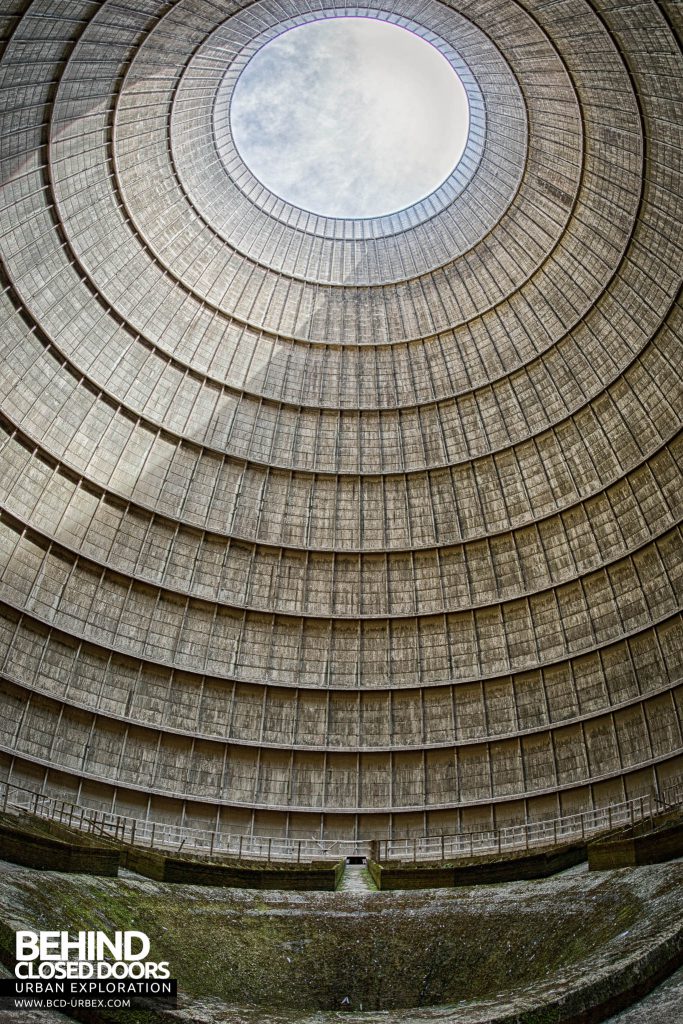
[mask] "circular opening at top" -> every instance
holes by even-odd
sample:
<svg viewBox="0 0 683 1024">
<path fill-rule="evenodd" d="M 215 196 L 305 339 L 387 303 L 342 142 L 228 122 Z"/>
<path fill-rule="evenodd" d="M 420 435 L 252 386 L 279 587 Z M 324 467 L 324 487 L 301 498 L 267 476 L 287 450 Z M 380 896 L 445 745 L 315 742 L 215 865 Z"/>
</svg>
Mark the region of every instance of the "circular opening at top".
<svg viewBox="0 0 683 1024">
<path fill-rule="evenodd" d="M 231 126 L 234 143 L 244 163 L 267 188 L 287 202 L 323 216 L 346 218 L 379 217 L 412 205 L 435 190 L 452 173 L 466 146 L 469 124 L 468 99 L 460 78 L 439 50 L 411 31 L 375 18 L 340 17 L 307 23 L 289 30 L 267 43 L 252 57 L 237 80 L 231 103 Z"/>
</svg>

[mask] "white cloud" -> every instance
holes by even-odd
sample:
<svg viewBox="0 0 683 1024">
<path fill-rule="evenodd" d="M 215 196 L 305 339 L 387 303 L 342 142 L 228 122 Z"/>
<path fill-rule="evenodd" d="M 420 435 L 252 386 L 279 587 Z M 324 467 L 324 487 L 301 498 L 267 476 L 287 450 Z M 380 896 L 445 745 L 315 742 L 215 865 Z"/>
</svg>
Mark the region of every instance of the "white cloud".
<svg viewBox="0 0 683 1024">
<path fill-rule="evenodd" d="M 381 215 L 407 206 L 433 191 L 450 173 L 463 152 L 469 123 L 465 90 L 451 66 L 435 47 L 403 28 L 370 18 L 344 17 L 314 22 L 289 30 L 262 48 L 251 60 L 240 77 L 233 96 L 231 114 L 233 135 L 241 155 L 254 174 L 275 193 L 298 206 L 331 216 L 360 217 Z"/>
</svg>

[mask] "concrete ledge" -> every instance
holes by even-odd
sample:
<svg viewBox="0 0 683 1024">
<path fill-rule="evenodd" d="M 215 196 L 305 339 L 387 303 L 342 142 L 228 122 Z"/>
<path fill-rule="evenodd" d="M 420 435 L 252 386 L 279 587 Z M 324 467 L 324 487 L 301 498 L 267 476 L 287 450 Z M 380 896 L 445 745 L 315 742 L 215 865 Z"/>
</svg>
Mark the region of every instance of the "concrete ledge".
<svg viewBox="0 0 683 1024">
<path fill-rule="evenodd" d="M 683 927 L 679 926 L 672 929 L 649 949 L 611 970 L 604 971 L 591 978 L 582 978 L 564 994 L 515 1016 L 507 1014 L 491 1018 L 490 1024 L 596 1024 L 634 1004 L 683 964 Z"/>
<path fill-rule="evenodd" d="M 675 816 L 649 822 L 640 822 L 622 831 L 615 836 L 590 843 L 588 847 L 589 870 L 605 870 L 624 867 L 631 867 L 662 862 L 683 856 L 683 817 Z"/>
<path fill-rule="evenodd" d="M 344 862 L 316 862 L 298 866 L 294 865 L 279 866 L 240 862 L 212 861 L 188 856 L 181 857 L 131 846 L 122 847 L 122 864 L 129 869 L 157 881 L 197 885 L 279 890 L 334 891 L 343 875 Z"/>
<path fill-rule="evenodd" d="M 0 818 L 0 857 L 13 863 L 42 870 L 49 870 L 115 877 L 118 873 L 119 861 L 119 851 L 106 845 L 101 845 L 85 836 L 51 835 L 21 818 L 6 815 Z"/>
<path fill-rule="evenodd" d="M 544 878 L 587 860 L 586 843 L 577 843 L 554 849 L 546 849 L 532 853 L 525 852 L 518 855 L 499 856 L 495 855 L 445 864 L 387 862 L 383 864 L 373 861 L 368 861 L 368 869 L 379 890 L 444 888 Z"/>
</svg>

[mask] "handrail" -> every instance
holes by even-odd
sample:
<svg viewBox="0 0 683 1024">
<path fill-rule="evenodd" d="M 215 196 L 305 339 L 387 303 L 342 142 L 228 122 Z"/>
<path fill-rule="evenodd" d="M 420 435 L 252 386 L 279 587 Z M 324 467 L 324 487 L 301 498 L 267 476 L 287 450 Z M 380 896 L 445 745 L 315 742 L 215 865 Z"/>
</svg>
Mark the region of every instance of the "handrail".
<svg viewBox="0 0 683 1024">
<path fill-rule="evenodd" d="M 662 813 L 662 808 L 683 807 L 683 775 L 665 789 L 657 790 L 626 800 L 559 817 L 476 831 L 397 838 L 359 839 L 244 835 L 137 818 L 74 803 L 0 780 L 0 809 L 27 812 L 89 834 L 131 845 L 207 857 L 224 856 L 284 863 L 335 860 L 349 856 L 365 856 L 381 861 L 439 861 L 476 856 L 482 854 L 527 851 L 598 835 Z"/>
</svg>

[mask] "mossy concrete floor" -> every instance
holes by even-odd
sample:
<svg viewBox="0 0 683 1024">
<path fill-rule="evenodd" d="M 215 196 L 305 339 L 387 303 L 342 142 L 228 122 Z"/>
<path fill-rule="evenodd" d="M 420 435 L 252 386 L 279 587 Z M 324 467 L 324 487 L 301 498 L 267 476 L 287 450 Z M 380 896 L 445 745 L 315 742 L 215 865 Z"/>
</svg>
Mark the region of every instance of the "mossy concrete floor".
<svg viewBox="0 0 683 1024">
<path fill-rule="evenodd" d="M 147 932 L 152 942 L 151 959 L 168 960 L 181 990 L 181 1009 L 163 1014 L 164 1022 L 227 1024 L 283 1024 L 287 1022 L 362 1024 L 450 1021 L 454 1024 L 515 1021 L 537 1024 L 579 1020 L 586 1008 L 645 982 L 662 966 L 670 967 L 683 952 L 683 861 L 668 864 L 590 874 L 577 867 L 551 879 L 458 889 L 391 893 L 363 892 L 311 893 L 262 892 L 166 884 L 131 876 L 115 879 L 42 872 L 4 865 L 0 873 L 0 918 L 6 955 L 12 949 L 14 929 L 133 928 Z M 156 1019 L 150 1013 L 128 1011 L 100 1018 L 138 1024 Z M 340 1013 L 345 998 L 351 1009 Z"/>
</svg>

